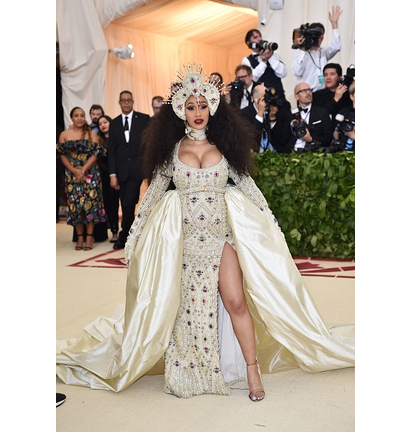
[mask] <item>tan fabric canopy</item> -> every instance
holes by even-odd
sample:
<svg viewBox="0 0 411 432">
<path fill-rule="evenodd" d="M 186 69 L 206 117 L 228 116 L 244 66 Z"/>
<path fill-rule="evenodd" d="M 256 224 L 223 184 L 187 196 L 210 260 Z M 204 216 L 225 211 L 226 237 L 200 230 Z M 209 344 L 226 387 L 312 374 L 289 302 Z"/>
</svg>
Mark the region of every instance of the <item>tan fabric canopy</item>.
<svg viewBox="0 0 411 432">
<path fill-rule="evenodd" d="M 70 123 L 68 113 L 73 106 L 82 106 L 87 113 L 92 103 L 100 103 L 112 118 L 120 113 L 118 98 L 120 91 L 128 88 L 135 96 L 135 109 L 152 115 L 151 98 L 155 95 L 163 96 L 174 77 L 175 70 L 188 61 L 201 61 L 207 72 L 220 72 L 226 82 L 234 79 L 234 69 L 250 51 L 244 43 L 245 33 L 252 28 L 259 28 L 266 40 L 279 43 L 278 52 L 288 68 L 288 74 L 283 80 L 288 99 L 293 103 L 293 88 L 296 81 L 290 68 L 295 51 L 291 49 L 293 29 L 307 22 L 322 22 L 326 28 L 324 47 L 329 42 L 331 35 L 331 25 L 327 16 L 335 2 L 319 0 L 284 0 L 284 7 L 279 10 L 270 9 L 268 1 L 246 0 L 235 1 L 187 0 L 57 0 L 57 22 L 63 95 L 63 105 L 66 125 Z M 344 71 L 350 63 L 355 63 L 354 50 L 355 31 L 354 16 L 354 0 L 342 0 L 337 3 L 344 9 L 339 21 L 343 50 L 332 60 L 341 64 Z M 132 43 L 136 57 L 132 59 L 121 59 L 109 53 L 109 49 L 116 48 Z"/>
</svg>

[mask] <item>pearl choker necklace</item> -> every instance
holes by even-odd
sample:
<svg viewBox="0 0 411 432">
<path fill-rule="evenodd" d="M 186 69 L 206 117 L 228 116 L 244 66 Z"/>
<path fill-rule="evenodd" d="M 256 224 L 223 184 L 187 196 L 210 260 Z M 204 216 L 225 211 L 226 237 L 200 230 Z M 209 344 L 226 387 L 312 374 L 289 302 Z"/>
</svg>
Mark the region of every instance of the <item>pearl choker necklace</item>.
<svg viewBox="0 0 411 432">
<path fill-rule="evenodd" d="M 200 130 L 192 128 L 186 123 L 186 127 L 185 131 L 186 135 L 189 139 L 198 141 L 207 139 L 206 134 L 206 132 L 208 128 L 208 126 L 206 126 L 202 129 Z"/>
</svg>

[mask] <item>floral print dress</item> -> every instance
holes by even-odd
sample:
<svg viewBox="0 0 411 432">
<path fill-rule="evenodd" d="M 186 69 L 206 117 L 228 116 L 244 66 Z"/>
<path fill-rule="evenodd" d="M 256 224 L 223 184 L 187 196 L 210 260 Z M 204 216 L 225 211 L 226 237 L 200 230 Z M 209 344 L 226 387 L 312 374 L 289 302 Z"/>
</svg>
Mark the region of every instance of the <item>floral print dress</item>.
<svg viewBox="0 0 411 432">
<path fill-rule="evenodd" d="M 105 222 L 106 218 L 102 195 L 102 186 L 100 169 L 97 162 L 85 173 L 85 180 L 80 183 L 76 183 L 73 175 L 66 167 L 65 172 L 65 184 L 69 209 L 67 223 L 74 226 L 82 224 Z M 99 157 L 103 156 L 106 151 L 104 147 L 97 143 L 84 139 L 82 140 L 67 141 L 63 143 L 57 143 L 57 156 L 63 155 L 66 156 L 74 167 L 82 167 L 93 154 Z"/>
</svg>

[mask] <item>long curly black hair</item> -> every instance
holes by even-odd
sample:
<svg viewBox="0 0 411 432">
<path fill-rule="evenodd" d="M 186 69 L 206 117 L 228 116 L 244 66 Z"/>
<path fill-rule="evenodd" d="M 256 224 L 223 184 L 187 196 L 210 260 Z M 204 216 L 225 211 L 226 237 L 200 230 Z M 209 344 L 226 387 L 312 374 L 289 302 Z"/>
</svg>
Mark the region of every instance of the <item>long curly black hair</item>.
<svg viewBox="0 0 411 432">
<path fill-rule="evenodd" d="M 235 169 L 238 174 L 252 174 L 252 163 L 251 150 L 254 145 L 255 135 L 250 127 L 237 110 L 226 102 L 222 94 L 220 102 L 214 115 L 209 117 L 207 136 L 210 143 L 214 144 L 227 160 L 231 167 Z M 171 104 L 163 104 L 158 114 L 151 118 L 148 126 L 142 135 L 143 171 L 144 177 L 151 181 L 154 170 L 163 164 L 171 161 L 174 148 L 179 140 L 185 135 L 184 121 L 177 117 L 172 108 Z"/>
</svg>

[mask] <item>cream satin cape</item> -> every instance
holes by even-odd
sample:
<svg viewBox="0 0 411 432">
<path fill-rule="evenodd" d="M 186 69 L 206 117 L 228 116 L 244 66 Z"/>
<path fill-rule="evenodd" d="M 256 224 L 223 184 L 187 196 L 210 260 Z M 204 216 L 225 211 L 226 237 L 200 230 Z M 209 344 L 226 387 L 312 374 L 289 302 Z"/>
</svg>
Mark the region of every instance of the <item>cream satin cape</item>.
<svg viewBox="0 0 411 432">
<path fill-rule="evenodd" d="M 154 207 L 146 223 L 129 264 L 126 292 L 126 308 L 119 307 L 111 318 L 101 317 L 85 327 L 82 336 L 78 339 L 59 340 L 57 344 L 57 375 L 66 384 L 86 386 L 96 389 L 124 390 L 146 373 L 164 373 L 162 356 L 168 346 L 180 300 L 180 286 L 183 246 L 180 199 L 177 191 L 169 191 Z M 249 308 L 255 322 L 257 351 L 263 373 L 271 373 L 299 367 L 306 372 L 317 372 L 354 366 L 354 326 L 328 328 L 322 320 L 305 286 L 302 278 L 290 254 L 284 237 L 268 211 L 262 211 L 234 186 L 229 186 L 225 194 L 229 221 L 233 234 L 237 253 L 244 278 L 245 291 Z M 219 313 L 219 331 L 222 370 L 226 383 L 245 378 L 245 363 L 231 325 L 231 321 L 220 300 Z"/>
</svg>

